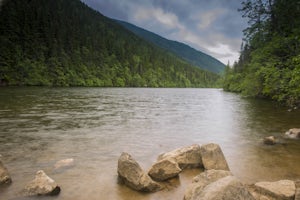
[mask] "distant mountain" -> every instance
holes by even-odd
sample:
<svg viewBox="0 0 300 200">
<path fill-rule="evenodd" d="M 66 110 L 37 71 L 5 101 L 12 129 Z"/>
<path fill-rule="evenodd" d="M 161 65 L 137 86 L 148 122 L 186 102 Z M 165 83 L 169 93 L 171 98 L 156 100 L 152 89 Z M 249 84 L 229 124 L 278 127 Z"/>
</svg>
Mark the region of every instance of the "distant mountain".
<svg viewBox="0 0 300 200">
<path fill-rule="evenodd" d="M 123 21 L 115 20 L 126 28 L 142 38 L 158 46 L 171 52 L 192 64 L 197 66 L 203 69 L 216 73 L 220 73 L 224 71 L 225 67 L 225 65 L 215 58 L 195 49 L 185 44 L 179 42 L 166 39 L 156 34 L 141 28 L 129 23 Z"/>
<path fill-rule="evenodd" d="M 143 87 L 214 87 L 219 75 L 195 67 L 170 53 L 146 41 L 129 31 L 119 24 L 87 6 L 79 0 L 4 0 L 1 5 L 0 20 L 0 85 L 31 85 L 64 86 Z"/>
</svg>

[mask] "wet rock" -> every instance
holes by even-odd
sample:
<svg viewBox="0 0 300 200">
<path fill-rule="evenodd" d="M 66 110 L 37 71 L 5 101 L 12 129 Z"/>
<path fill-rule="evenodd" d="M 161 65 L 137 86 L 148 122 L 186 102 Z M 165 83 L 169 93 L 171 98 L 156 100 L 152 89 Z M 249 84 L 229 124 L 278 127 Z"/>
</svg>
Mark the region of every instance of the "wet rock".
<svg viewBox="0 0 300 200">
<path fill-rule="evenodd" d="M 296 188 L 294 182 L 289 180 L 279 180 L 281 181 L 273 182 L 259 182 L 254 185 L 255 189 L 256 196 L 258 196 L 261 200 L 262 196 L 263 198 L 267 198 L 271 200 L 294 200 Z"/>
<path fill-rule="evenodd" d="M 185 192 L 184 200 L 188 200 L 197 199 L 197 198 L 206 186 L 213 182 L 217 181 L 218 180 L 227 176 L 232 176 L 232 174 L 230 171 L 220 170 L 208 170 L 206 171 L 201 173 L 197 176 L 193 178 L 192 184 L 190 184 L 187 188 Z"/>
<path fill-rule="evenodd" d="M 166 158 L 155 163 L 151 168 L 148 173 L 151 178 L 156 181 L 164 181 L 171 178 L 178 176 L 178 174 L 182 171 L 177 163 L 174 158 Z"/>
<path fill-rule="evenodd" d="M 35 179 L 28 183 L 25 187 L 22 193 L 23 193 L 24 196 L 28 196 L 47 195 L 57 195 L 59 194 L 61 189 L 60 188 L 54 180 L 47 176 L 43 170 L 40 170 L 36 173 L 35 178 Z"/>
<path fill-rule="evenodd" d="M 227 200 L 233 200 L 231 199 L 240 200 L 255 200 L 254 198 L 247 189 L 244 184 L 241 183 L 238 179 L 233 176 L 226 176 L 224 177 L 219 179 L 205 186 L 202 190 L 198 190 L 198 194 L 193 194 L 191 198 L 188 200 L 220 200 L 218 199 Z M 187 200 L 187 198 L 184 199 Z"/>
<path fill-rule="evenodd" d="M 294 138 L 292 139 L 296 138 L 300 138 L 300 128 L 291 128 L 293 129 L 288 129 L 290 130 L 286 132 L 285 135 L 285 136 L 289 138 Z"/>
<path fill-rule="evenodd" d="M 1 160 L 0 161 L 0 185 L 6 184 L 10 184 L 12 181 L 9 173 L 7 169 L 3 164 Z"/>
<path fill-rule="evenodd" d="M 149 192 L 154 192 L 162 189 L 162 186 L 158 183 L 152 180 L 148 174 L 144 173 L 144 172 L 140 166 L 132 157 L 132 156 L 127 153 L 122 153 L 118 161 L 118 173 L 119 177 L 125 184 L 126 185 L 131 188 L 138 191 Z"/>
<path fill-rule="evenodd" d="M 202 161 L 203 165 L 206 170 L 214 169 L 219 170 L 229 170 L 229 168 L 227 162 L 221 149 L 219 145 L 211 143 L 201 146 L 200 152 L 201 150 Z"/>
<path fill-rule="evenodd" d="M 269 145 L 275 145 L 277 142 L 276 138 L 273 136 L 267 136 L 269 137 L 265 137 L 263 141 L 264 144 Z"/>
<path fill-rule="evenodd" d="M 202 162 L 200 150 L 200 146 L 196 144 L 193 145 L 181 148 L 176 149 L 170 152 L 165 153 L 161 155 L 158 157 L 158 161 L 165 159 L 175 159 L 181 169 L 192 168 L 200 167 L 202 166 Z"/>
<path fill-rule="evenodd" d="M 56 162 L 54 166 L 54 169 L 55 171 L 60 170 L 67 169 L 72 167 L 76 164 L 73 163 L 75 163 L 73 158 L 67 158 L 69 159 L 64 159 Z"/>
</svg>

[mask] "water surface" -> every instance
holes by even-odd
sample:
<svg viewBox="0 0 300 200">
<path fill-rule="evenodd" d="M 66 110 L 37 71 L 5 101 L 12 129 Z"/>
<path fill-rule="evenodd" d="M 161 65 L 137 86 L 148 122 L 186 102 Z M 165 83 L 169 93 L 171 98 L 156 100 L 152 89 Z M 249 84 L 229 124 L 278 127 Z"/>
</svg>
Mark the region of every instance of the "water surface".
<svg viewBox="0 0 300 200">
<path fill-rule="evenodd" d="M 218 89 L 171 89 L 113 88 L 0 88 L 0 152 L 2 159 L 12 175 L 13 183 L 10 187 L 0 189 L 1 199 L 14 199 L 27 182 L 33 179 L 36 171 L 42 169 L 61 186 L 63 192 L 58 196 L 49 199 L 65 200 L 98 199 L 139 200 L 182 199 L 185 188 L 191 181 L 192 177 L 198 174 L 200 170 L 189 170 L 180 175 L 179 179 L 172 180 L 172 187 L 168 190 L 152 194 L 142 194 L 131 190 L 117 182 L 117 161 L 122 151 L 130 153 L 141 165 L 147 171 L 159 154 L 184 146 L 193 144 L 218 143 L 222 148 L 232 172 L 239 178 L 248 183 L 264 180 L 271 181 L 282 179 L 300 179 L 300 140 L 281 139 L 281 144 L 273 146 L 262 146 L 262 138 L 271 135 L 280 136 L 287 130 L 294 127 L 300 127 L 300 113 L 298 109 L 289 112 L 287 108 L 268 101 L 247 99 L 243 98 L 236 94 L 224 92 Z M 75 158 L 75 167 L 59 172 L 53 171 L 55 162 L 67 158 Z"/>
</svg>

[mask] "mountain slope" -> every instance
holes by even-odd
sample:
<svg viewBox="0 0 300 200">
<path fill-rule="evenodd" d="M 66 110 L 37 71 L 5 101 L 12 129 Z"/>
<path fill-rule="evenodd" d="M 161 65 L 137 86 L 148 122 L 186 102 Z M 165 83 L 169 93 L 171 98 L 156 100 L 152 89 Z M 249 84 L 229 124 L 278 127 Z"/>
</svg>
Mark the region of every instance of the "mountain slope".
<svg viewBox="0 0 300 200">
<path fill-rule="evenodd" d="M 38 85 L 61 86 L 90 86 L 145 87 L 211 87 L 215 85 L 218 75 L 199 69 L 163 50 L 143 40 L 114 21 L 93 10 L 79 0 L 3 0 L 0 15 L 0 85 Z"/>
<path fill-rule="evenodd" d="M 223 72 L 225 68 L 225 65 L 213 57 L 206 54 L 200 51 L 198 51 L 185 44 L 179 42 L 166 39 L 158 35 L 146 30 L 126 22 L 122 21 L 116 21 L 132 32 L 144 39 L 160 47 L 172 52 L 176 55 L 187 61 L 192 64 L 197 66 L 201 68 L 212 72 L 219 73 Z"/>
</svg>

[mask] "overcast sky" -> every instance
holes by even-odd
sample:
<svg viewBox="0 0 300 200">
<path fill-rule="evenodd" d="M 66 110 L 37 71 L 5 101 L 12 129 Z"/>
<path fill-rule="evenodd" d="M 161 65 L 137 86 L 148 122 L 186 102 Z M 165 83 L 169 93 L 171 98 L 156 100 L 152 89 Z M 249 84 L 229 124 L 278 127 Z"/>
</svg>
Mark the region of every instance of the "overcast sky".
<svg viewBox="0 0 300 200">
<path fill-rule="evenodd" d="M 241 0 L 81 0 L 86 4 L 102 13 L 104 15 L 108 17 L 125 21 L 160 35 L 168 39 L 185 43 L 196 49 L 213 56 L 225 64 L 229 62 L 231 64 L 238 59 L 240 47 L 242 40 L 242 30 L 246 27 L 247 23 L 241 16 L 237 9 L 241 7 Z"/>
</svg>

